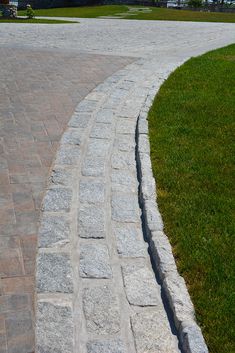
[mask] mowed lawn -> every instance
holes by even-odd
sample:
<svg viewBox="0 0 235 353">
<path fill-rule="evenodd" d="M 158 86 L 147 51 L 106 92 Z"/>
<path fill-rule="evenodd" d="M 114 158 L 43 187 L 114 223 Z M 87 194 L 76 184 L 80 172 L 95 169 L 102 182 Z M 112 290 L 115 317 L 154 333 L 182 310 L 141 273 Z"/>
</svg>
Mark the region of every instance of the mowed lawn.
<svg viewBox="0 0 235 353">
<path fill-rule="evenodd" d="M 158 20 L 181 21 L 189 21 L 212 22 L 228 22 L 235 23 L 235 13 L 212 13 L 196 11 L 190 11 L 169 9 L 163 8 L 149 7 L 152 12 L 146 13 L 139 11 L 135 15 L 131 15 L 129 11 L 130 6 L 118 5 L 102 5 L 100 6 L 80 7 L 60 8 L 46 9 L 36 10 L 35 12 L 36 16 L 44 16 L 67 17 L 94 18 L 101 16 L 115 16 L 121 13 L 125 13 L 124 18 L 127 19 L 150 20 Z M 24 14 L 24 12 L 20 12 L 20 14 Z M 136 5 L 135 8 L 139 8 Z"/>
<path fill-rule="evenodd" d="M 195 306 L 197 319 L 202 328 L 210 353 L 235 353 L 235 243 L 234 238 L 235 223 L 234 219 L 235 199 L 235 166 L 235 44 L 225 48 L 210 52 L 202 56 L 190 60 L 171 74 L 158 93 L 149 114 L 149 121 L 152 165 L 157 184 L 158 201 L 165 225 L 165 231 L 171 242 L 179 270 L 185 279 Z"/>
</svg>

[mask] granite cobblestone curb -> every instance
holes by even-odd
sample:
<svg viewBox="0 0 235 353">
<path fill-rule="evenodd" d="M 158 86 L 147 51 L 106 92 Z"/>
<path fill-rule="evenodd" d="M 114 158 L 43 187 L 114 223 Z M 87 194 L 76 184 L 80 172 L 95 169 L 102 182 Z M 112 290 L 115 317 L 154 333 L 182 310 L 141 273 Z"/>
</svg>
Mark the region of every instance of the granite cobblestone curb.
<svg viewBox="0 0 235 353">
<path fill-rule="evenodd" d="M 177 65 L 169 63 L 164 71 L 158 72 L 157 63 L 154 59 L 147 61 L 140 59 L 110 77 L 91 92 L 77 107 L 62 138 L 52 171 L 42 210 L 37 263 L 36 345 L 38 353 L 105 353 L 155 353 L 156 350 L 162 353 L 206 353 L 207 351 L 201 332 L 194 319 L 194 310 L 183 279 L 178 274 L 169 242 L 163 231 L 163 223 L 157 207 L 155 182 L 152 174 L 148 136 L 147 114 L 155 94 L 163 81 Z M 167 315 L 161 292 L 165 293 L 173 313 L 172 318 Z M 154 273 L 148 252 L 149 250 L 156 268 Z M 156 281 L 155 275 L 161 279 L 161 285 Z M 176 328 L 177 336 L 172 326 Z"/>
</svg>

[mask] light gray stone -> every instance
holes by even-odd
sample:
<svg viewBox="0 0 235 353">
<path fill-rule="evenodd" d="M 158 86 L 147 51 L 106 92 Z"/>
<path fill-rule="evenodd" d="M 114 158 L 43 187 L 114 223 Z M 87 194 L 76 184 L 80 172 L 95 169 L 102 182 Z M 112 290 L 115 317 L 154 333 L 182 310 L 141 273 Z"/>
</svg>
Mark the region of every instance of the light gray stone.
<svg viewBox="0 0 235 353">
<path fill-rule="evenodd" d="M 69 234 L 70 230 L 69 225 L 69 221 L 63 216 L 58 216 L 46 215 L 44 212 L 41 222 L 38 239 L 39 243 L 39 248 L 43 248 L 57 246 L 62 246 L 68 243 L 69 241 Z"/>
<path fill-rule="evenodd" d="M 80 276 L 87 278 L 112 278 L 112 272 L 110 264 L 110 260 L 107 246 L 102 244 L 95 243 L 89 243 L 87 244 L 81 245 L 80 256 Z"/>
<path fill-rule="evenodd" d="M 37 311 L 36 334 L 36 345 L 38 353 L 69 353 L 73 352 L 73 341 L 74 343 L 73 330 L 74 330 L 73 325 L 72 310 L 70 306 L 48 303 L 50 302 L 37 302 Z"/>
<path fill-rule="evenodd" d="M 76 145 L 68 145 L 62 144 L 64 145 L 61 145 L 59 150 L 57 154 L 56 160 L 56 164 L 66 165 L 70 165 L 74 166 L 79 164 L 81 152 L 80 151 L 80 147 Z"/>
<path fill-rule="evenodd" d="M 92 113 L 96 111 L 94 110 L 96 110 L 98 106 L 98 102 L 90 100 L 85 99 L 79 103 L 75 111 L 80 113 L 81 112 L 85 112 Z"/>
<path fill-rule="evenodd" d="M 69 212 L 71 205 L 72 196 L 72 192 L 70 189 L 66 188 L 52 188 L 54 189 L 49 189 L 46 193 L 44 200 L 43 210 L 46 211 L 55 211 L 53 212 L 62 211 Z"/>
<path fill-rule="evenodd" d="M 104 211 L 103 207 L 99 206 L 99 207 L 92 205 L 85 205 L 81 204 L 78 217 L 79 226 L 78 227 L 79 236 L 83 238 L 104 238 L 105 236 L 105 228 Z"/>
<path fill-rule="evenodd" d="M 130 135 L 120 134 L 119 136 L 118 134 L 115 140 L 115 145 L 118 150 L 122 152 L 123 151 L 135 153 L 134 151 L 136 146 L 135 137 L 134 135 Z"/>
<path fill-rule="evenodd" d="M 124 342 L 122 340 L 118 339 L 113 339 L 109 340 L 102 340 L 100 341 L 96 340 L 88 342 L 87 347 L 87 349 L 88 353 L 127 353 Z"/>
<path fill-rule="evenodd" d="M 197 324 L 192 322 L 183 322 L 181 326 L 181 332 L 180 334 L 183 348 L 185 353 L 208 353 L 208 349 L 207 347 L 201 331 Z"/>
<path fill-rule="evenodd" d="M 114 112 L 110 109 L 103 109 L 99 111 L 98 112 L 96 115 L 96 122 L 110 124 L 113 122 L 114 118 Z"/>
<path fill-rule="evenodd" d="M 66 144 L 77 145 L 79 146 L 81 144 L 83 133 L 84 135 L 84 130 L 82 129 L 77 128 L 73 128 L 69 127 L 64 133 L 61 140 L 62 144 Z"/>
<path fill-rule="evenodd" d="M 122 118 L 118 118 L 117 122 L 117 126 L 116 129 L 117 133 L 122 134 L 135 134 L 136 126 L 136 121 L 132 119 Z"/>
<path fill-rule="evenodd" d="M 135 170 L 136 168 L 135 154 L 133 152 L 117 151 L 118 152 L 114 152 L 112 156 L 112 168 L 117 169 L 130 169 Z"/>
<path fill-rule="evenodd" d="M 115 226 L 114 230 L 115 238 L 116 236 L 117 248 L 118 254 L 123 257 L 146 257 L 147 255 L 147 244 L 144 242 L 143 237 L 142 231 L 134 225 L 129 224 L 131 225 L 119 226 Z"/>
<path fill-rule="evenodd" d="M 160 304 L 161 300 L 159 289 L 152 269 L 149 269 L 146 262 L 142 263 L 135 262 L 137 263 L 131 265 L 127 264 L 122 266 L 122 270 L 124 282 L 125 289 L 128 300 L 131 305 L 142 306 L 154 306 Z"/>
<path fill-rule="evenodd" d="M 141 190 L 142 196 L 144 200 L 153 200 L 155 201 L 157 196 L 156 195 L 156 186 L 154 178 L 151 176 L 147 176 L 149 177 L 144 177 L 141 183 Z"/>
<path fill-rule="evenodd" d="M 165 278 L 163 282 L 163 286 L 171 308 L 174 316 L 174 320 L 178 329 L 183 321 L 194 321 L 195 318 L 194 313 L 194 308 L 189 295 L 184 279 L 177 273 L 169 273 Z"/>
<path fill-rule="evenodd" d="M 163 231 L 163 223 L 162 218 L 158 209 L 157 206 L 156 202 L 151 200 L 146 200 L 144 204 L 144 214 L 146 218 L 146 223 L 148 228 L 151 232 L 154 231 Z"/>
<path fill-rule="evenodd" d="M 99 176 L 104 176 L 105 172 L 105 158 L 101 157 L 94 156 L 92 157 L 86 157 L 84 160 L 82 168 L 82 175 L 87 176 L 96 176 L 101 177 Z"/>
<path fill-rule="evenodd" d="M 74 114 L 70 120 L 68 124 L 68 126 L 78 128 L 86 128 L 89 124 L 91 118 L 91 114 L 89 113 L 74 113 Z"/>
<path fill-rule="evenodd" d="M 113 191 L 119 191 L 134 192 L 138 193 L 138 189 L 137 178 L 136 172 L 134 173 L 128 170 L 123 170 L 113 169 L 111 174 L 112 188 Z"/>
<path fill-rule="evenodd" d="M 120 309 L 117 297 L 111 289 L 107 286 L 98 286 L 100 287 L 85 288 L 83 294 L 83 304 L 87 327 L 88 332 L 97 334 L 102 335 L 106 335 L 118 333 L 120 330 Z"/>
<path fill-rule="evenodd" d="M 89 140 L 87 152 L 87 156 L 93 156 L 102 157 L 106 157 L 108 154 L 110 146 L 110 141 L 101 139 L 97 139 L 93 138 Z"/>
<path fill-rule="evenodd" d="M 140 119 L 138 122 L 138 130 L 139 134 L 148 134 L 148 121 L 143 119 Z"/>
<path fill-rule="evenodd" d="M 136 222 L 140 221 L 140 212 L 138 202 L 138 197 L 136 194 L 118 193 L 114 193 L 112 196 L 112 219 L 116 221 L 125 222 Z"/>
<path fill-rule="evenodd" d="M 83 202 L 92 203 L 103 203 L 105 198 L 105 188 L 103 183 L 94 181 L 81 181 L 80 184 L 80 202 L 85 203 Z"/>
<path fill-rule="evenodd" d="M 113 129 L 111 124 L 97 123 L 96 123 L 92 129 L 90 135 L 90 137 L 100 139 L 111 139 L 111 138 L 113 134 Z"/>
<path fill-rule="evenodd" d="M 145 153 L 149 155 L 150 155 L 150 147 L 148 135 L 140 134 L 138 137 L 138 149 L 140 153 Z"/>
<path fill-rule="evenodd" d="M 167 319 L 164 309 L 162 307 L 162 310 L 158 309 L 151 309 L 151 311 L 144 311 L 136 314 L 131 317 L 131 322 L 137 353 L 179 353 L 178 346 L 177 348 L 178 343 L 177 338 L 171 333 L 170 326 Z"/>
<path fill-rule="evenodd" d="M 61 185 L 66 186 L 71 185 L 72 181 L 72 171 L 67 169 L 57 168 L 56 166 L 56 168 L 52 170 L 51 178 L 51 182 L 55 185 Z"/>
<path fill-rule="evenodd" d="M 72 293 L 73 291 L 72 270 L 69 255 L 64 253 L 39 253 L 37 260 L 37 291 L 40 293 L 49 292 L 56 293 L 54 292 L 65 293 Z"/>
</svg>

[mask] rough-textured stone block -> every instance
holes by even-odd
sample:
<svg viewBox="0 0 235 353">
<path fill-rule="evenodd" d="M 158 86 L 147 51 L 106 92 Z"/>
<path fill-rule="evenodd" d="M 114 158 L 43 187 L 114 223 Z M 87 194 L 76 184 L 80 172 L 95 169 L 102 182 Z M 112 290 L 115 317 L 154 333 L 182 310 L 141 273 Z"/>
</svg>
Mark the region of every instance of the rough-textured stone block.
<svg viewBox="0 0 235 353">
<path fill-rule="evenodd" d="M 146 200 L 144 206 L 144 212 L 147 226 L 150 231 L 163 231 L 163 223 L 162 218 L 157 207 L 157 205 L 155 201 L 150 200 Z"/>
<path fill-rule="evenodd" d="M 81 245 L 80 254 L 80 276 L 90 278 L 112 278 L 112 273 L 109 256 L 108 249 L 106 245 L 95 243 L 97 244 L 92 243 L 88 244 Z"/>
<path fill-rule="evenodd" d="M 52 170 L 51 178 L 51 182 L 55 185 L 59 185 L 68 186 L 71 184 L 72 180 L 72 174 L 71 170 L 66 169 L 62 168 L 56 168 Z"/>
<path fill-rule="evenodd" d="M 57 246 L 61 246 L 67 244 L 69 241 L 69 230 L 70 232 L 69 224 L 68 220 L 63 216 L 56 216 L 48 215 L 44 214 L 41 223 L 39 231 L 39 247 L 42 248 Z"/>
<path fill-rule="evenodd" d="M 102 340 L 100 341 L 96 340 L 88 342 L 87 347 L 87 349 L 88 353 L 127 353 L 127 351 L 124 344 L 122 340 L 118 339 L 112 339 L 110 340 Z"/>
<path fill-rule="evenodd" d="M 78 218 L 79 225 L 78 228 L 79 236 L 83 238 L 104 238 L 105 236 L 105 230 L 104 211 L 103 207 L 99 206 L 99 207 L 92 205 L 81 205 L 80 208 Z"/>
<path fill-rule="evenodd" d="M 98 286 L 100 287 L 85 288 L 83 294 L 83 300 L 84 310 L 88 332 L 97 334 L 102 335 L 114 334 L 120 332 L 120 310 L 118 300 L 116 296 L 112 290 L 107 286 Z"/>
<path fill-rule="evenodd" d="M 140 134 L 138 137 L 138 151 L 141 153 L 145 153 L 149 155 L 150 155 L 150 148 L 148 135 Z"/>
<path fill-rule="evenodd" d="M 89 113 L 76 113 L 76 111 L 70 120 L 68 124 L 68 126 L 78 128 L 86 128 L 89 124 L 91 118 L 91 114 Z"/>
<path fill-rule="evenodd" d="M 134 192 L 138 193 L 138 187 L 136 171 L 135 173 L 127 170 L 123 170 L 113 169 L 111 174 L 112 188 L 113 191 L 120 191 L 125 192 L 123 191 L 130 192 Z"/>
<path fill-rule="evenodd" d="M 177 348 L 178 343 L 177 339 L 171 332 L 170 326 L 164 309 L 160 310 L 152 309 L 151 311 L 141 312 L 133 315 L 131 319 L 131 323 L 135 341 L 137 353 L 179 353 L 178 346 Z"/>
<path fill-rule="evenodd" d="M 134 150 L 135 150 L 136 143 L 135 142 L 135 136 L 130 135 L 120 134 L 119 136 L 118 134 L 115 140 L 115 144 L 116 148 L 120 151 L 127 151 L 131 152 L 135 154 Z"/>
<path fill-rule="evenodd" d="M 93 138 L 89 140 L 87 152 L 87 156 L 106 157 L 108 154 L 111 143 L 108 140 L 98 139 Z"/>
<path fill-rule="evenodd" d="M 122 269 L 125 289 L 128 300 L 130 304 L 140 306 L 153 306 L 158 305 L 161 301 L 160 292 L 159 287 L 157 283 L 152 269 L 149 269 L 147 263 L 137 263 L 130 265 L 123 265 Z"/>
<path fill-rule="evenodd" d="M 125 222 L 138 222 L 140 219 L 140 212 L 138 202 L 138 196 L 135 194 L 114 193 L 112 196 L 112 219 L 116 221 Z"/>
<path fill-rule="evenodd" d="M 104 184 L 100 182 L 86 181 L 81 181 L 80 184 L 80 202 L 85 203 L 83 202 L 92 203 L 103 203 L 105 199 L 105 189 Z"/>
<path fill-rule="evenodd" d="M 96 122 L 110 124 L 113 122 L 114 118 L 114 114 L 112 110 L 110 109 L 103 109 L 99 111 L 98 112 L 96 115 Z"/>
<path fill-rule="evenodd" d="M 122 118 L 118 118 L 117 122 L 116 131 L 117 133 L 122 134 L 135 134 L 136 126 L 136 121 L 132 119 Z"/>
<path fill-rule="evenodd" d="M 147 255 L 147 245 L 144 241 L 142 231 L 134 225 L 125 225 L 124 227 L 118 226 L 114 226 L 114 233 L 116 238 L 118 254 L 123 257 L 146 257 Z"/>
<path fill-rule="evenodd" d="M 99 139 L 111 139 L 113 133 L 113 129 L 111 124 L 97 123 L 96 123 L 92 129 L 90 134 L 90 138 L 91 137 Z"/>
<path fill-rule="evenodd" d="M 48 292 L 73 293 L 73 278 L 69 255 L 62 253 L 39 253 L 37 261 L 37 289 L 39 293 Z"/>
<path fill-rule="evenodd" d="M 130 152 L 116 151 L 118 152 L 114 152 L 112 156 L 112 168 L 117 169 L 130 169 L 135 170 L 136 168 L 135 154 L 132 152 L 134 151 Z"/>
<path fill-rule="evenodd" d="M 43 210 L 46 211 L 55 211 L 53 212 L 60 211 L 64 211 L 68 212 L 70 210 L 72 197 L 72 192 L 70 189 L 66 188 L 52 188 L 54 189 L 49 189 L 46 193 L 44 200 Z"/>
<path fill-rule="evenodd" d="M 80 113 L 81 112 L 85 112 L 92 113 L 97 109 L 98 105 L 99 104 L 95 101 L 85 99 L 79 103 L 75 111 Z"/>
<path fill-rule="evenodd" d="M 81 144 L 83 133 L 84 135 L 84 131 L 83 129 L 75 128 L 68 128 L 64 133 L 61 140 L 62 144 L 66 144 L 77 145 L 79 146 Z"/>
<path fill-rule="evenodd" d="M 95 176 L 99 177 L 100 176 L 104 176 L 105 170 L 105 162 L 106 162 L 105 158 L 101 157 L 94 156 L 92 157 L 86 157 L 83 163 L 82 170 L 82 175 L 87 176 Z"/>
<path fill-rule="evenodd" d="M 80 151 L 80 147 L 76 145 L 66 145 L 62 144 L 57 154 L 56 163 L 56 164 L 67 165 L 78 165 L 80 161 L 80 157 L 81 153 Z"/>
<path fill-rule="evenodd" d="M 207 347 L 201 331 L 199 327 L 198 327 L 196 323 L 188 322 L 184 322 L 181 326 L 181 331 L 180 336 L 183 348 L 185 353 L 208 353 L 208 349 Z"/>
<path fill-rule="evenodd" d="M 72 310 L 70 306 L 62 305 L 58 305 L 47 302 L 38 302 L 37 307 L 36 339 L 36 345 L 38 353 L 73 353 L 73 343 L 74 339 L 73 334 L 73 325 Z"/>
</svg>

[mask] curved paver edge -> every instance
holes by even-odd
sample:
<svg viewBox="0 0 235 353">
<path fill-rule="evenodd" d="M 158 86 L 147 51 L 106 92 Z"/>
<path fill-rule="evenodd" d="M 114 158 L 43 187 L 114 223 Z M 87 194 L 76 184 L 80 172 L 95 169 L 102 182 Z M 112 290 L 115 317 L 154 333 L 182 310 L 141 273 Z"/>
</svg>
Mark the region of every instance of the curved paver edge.
<svg viewBox="0 0 235 353">
<path fill-rule="evenodd" d="M 144 226 L 149 245 L 150 253 L 153 262 L 173 314 L 174 320 L 183 349 L 187 353 L 208 353 L 207 347 L 200 328 L 197 324 L 195 318 L 194 308 L 183 277 L 179 275 L 168 237 L 164 234 L 164 227 L 161 215 L 159 211 L 156 199 L 156 184 L 153 175 L 150 154 L 150 148 L 148 132 L 148 113 L 157 91 L 154 87 L 150 92 L 139 116 L 137 126 L 137 167 L 139 176 L 140 188 L 140 201 L 143 214 L 143 218 Z"/>
</svg>

